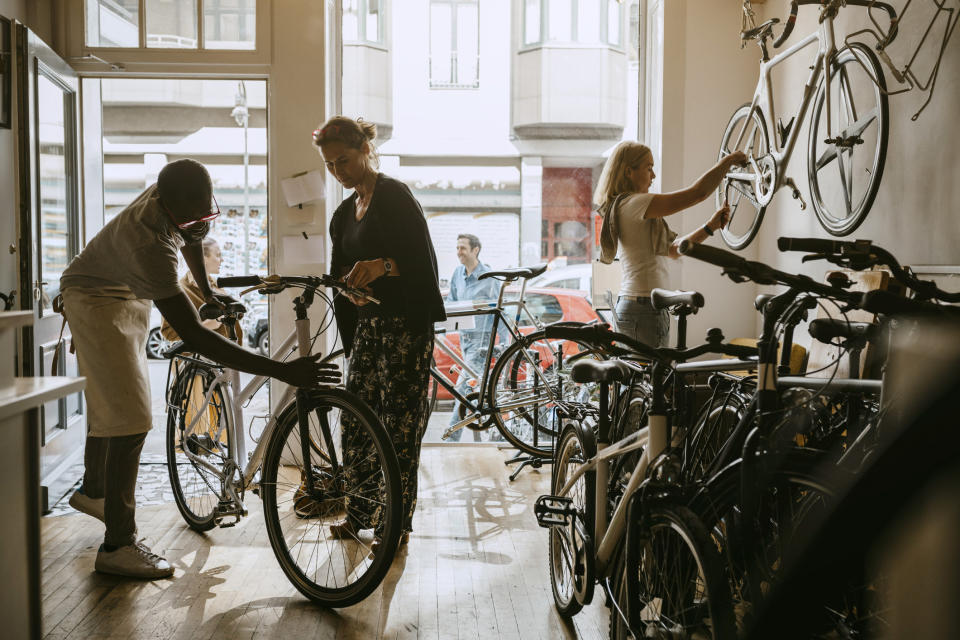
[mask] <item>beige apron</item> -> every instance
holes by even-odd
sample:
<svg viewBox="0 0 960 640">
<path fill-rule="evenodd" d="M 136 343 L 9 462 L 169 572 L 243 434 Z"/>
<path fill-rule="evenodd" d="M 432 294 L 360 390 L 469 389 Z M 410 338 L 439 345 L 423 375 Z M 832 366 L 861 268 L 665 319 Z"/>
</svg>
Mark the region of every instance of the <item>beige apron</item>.
<svg viewBox="0 0 960 640">
<path fill-rule="evenodd" d="M 145 346 L 149 330 L 151 301 L 137 298 L 125 287 L 95 289 L 71 287 L 63 291 L 64 310 L 77 354 L 80 374 L 88 378 L 84 393 L 87 402 L 88 434 L 94 437 L 113 437 L 144 433 L 152 429 L 152 419 L 149 376 Z"/>
</svg>

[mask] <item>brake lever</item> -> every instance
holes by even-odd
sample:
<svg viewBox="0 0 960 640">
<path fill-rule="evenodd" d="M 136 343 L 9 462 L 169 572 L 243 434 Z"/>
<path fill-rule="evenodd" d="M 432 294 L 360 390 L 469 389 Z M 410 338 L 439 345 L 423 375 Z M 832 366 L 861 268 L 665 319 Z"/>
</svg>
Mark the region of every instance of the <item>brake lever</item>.
<svg viewBox="0 0 960 640">
<path fill-rule="evenodd" d="M 734 282 L 739 284 L 744 283 L 751 280 L 736 271 L 725 269 L 722 271 L 722 275 L 724 275 L 731 279 Z"/>
</svg>

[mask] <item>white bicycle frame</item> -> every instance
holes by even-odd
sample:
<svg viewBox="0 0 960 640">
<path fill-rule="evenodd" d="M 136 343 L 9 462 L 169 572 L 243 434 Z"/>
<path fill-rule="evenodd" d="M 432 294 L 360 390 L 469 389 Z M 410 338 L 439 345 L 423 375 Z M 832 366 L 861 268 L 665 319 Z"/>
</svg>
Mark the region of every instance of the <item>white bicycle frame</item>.
<svg viewBox="0 0 960 640">
<path fill-rule="evenodd" d="M 263 432 L 248 460 L 246 447 L 243 414 L 243 407 L 269 378 L 265 376 L 256 376 L 241 390 L 239 371 L 224 367 L 209 385 L 203 399 L 203 408 L 208 405 L 215 389 L 219 387 L 224 395 L 231 460 L 237 469 L 242 470 L 242 487 L 247 488 L 255 487 L 254 478 L 261 465 L 266 446 L 277 423 L 277 415 L 269 415 Z M 310 320 L 295 320 L 296 327 L 270 357 L 275 360 L 291 352 L 295 344 L 301 357 L 311 354 Z M 242 509 L 245 515 L 246 510 L 235 489 L 232 468 L 229 477 L 224 477 L 223 469 L 210 463 L 206 457 L 194 454 L 185 446 L 182 451 L 190 461 L 207 469 L 222 479 L 227 493 Z M 293 398 L 294 389 L 287 386 L 276 406 L 285 408 Z M 191 432 L 201 418 L 205 415 L 205 411 L 198 411 L 184 431 Z M 239 390 L 234 398 L 234 389 Z M 212 368 L 218 366 L 211 363 Z"/>
<path fill-rule="evenodd" d="M 825 74 L 825 86 L 830 87 L 830 68 L 826 63 L 837 53 L 833 18 L 828 16 L 820 23 L 817 30 L 769 60 L 760 60 L 760 74 L 747 118 L 732 149 L 739 148 L 754 113 L 761 102 L 765 102 L 762 112 L 767 130 L 772 135 L 773 143 L 768 151 L 773 158 L 777 167 L 775 183 L 766 195 L 760 184 L 761 170 L 751 150 L 749 160 L 755 173 L 741 172 L 729 172 L 726 178 L 754 184 L 754 191 L 759 205 L 766 206 L 778 188 L 793 181 L 785 177 L 785 169 L 793 153 L 804 118 L 816 92 L 821 73 Z M 801 101 L 786 140 L 781 144 L 777 123 L 771 75 L 772 68 L 814 43 L 818 43 L 818 52 L 804 88 Z M 825 92 L 825 106 L 827 122 L 827 136 L 832 137 L 830 90 Z"/>
</svg>

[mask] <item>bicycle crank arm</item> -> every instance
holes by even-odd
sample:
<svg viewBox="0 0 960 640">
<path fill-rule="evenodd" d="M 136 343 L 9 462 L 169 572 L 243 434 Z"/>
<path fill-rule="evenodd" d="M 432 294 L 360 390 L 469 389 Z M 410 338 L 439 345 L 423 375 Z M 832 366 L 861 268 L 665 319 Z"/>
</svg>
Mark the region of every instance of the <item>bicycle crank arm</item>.
<svg viewBox="0 0 960 640">
<path fill-rule="evenodd" d="M 793 199 L 799 200 L 800 204 L 800 209 L 805 211 L 807 205 L 800 191 L 792 178 L 787 178 L 783 184 L 791 189 Z"/>
</svg>

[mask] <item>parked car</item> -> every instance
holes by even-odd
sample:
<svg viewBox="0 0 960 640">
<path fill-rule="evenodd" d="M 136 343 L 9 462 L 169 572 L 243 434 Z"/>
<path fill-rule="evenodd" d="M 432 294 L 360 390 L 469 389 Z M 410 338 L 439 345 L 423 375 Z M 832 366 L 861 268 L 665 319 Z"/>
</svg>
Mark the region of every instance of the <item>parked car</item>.
<svg viewBox="0 0 960 640">
<path fill-rule="evenodd" d="M 539 320 L 541 324 L 548 324 L 562 320 L 583 322 L 604 321 L 603 317 L 592 307 L 587 296 L 587 292 L 560 288 L 528 288 L 525 294 L 525 302 L 530 313 Z M 455 382 L 456 376 L 450 373 L 454 366 L 453 359 L 436 345 L 433 354 L 437 368 Z M 529 334 L 536 329 L 535 325 L 522 313 L 518 328 L 522 334 Z M 459 331 L 448 331 L 444 334 L 455 350 L 459 352 Z M 437 391 L 437 398 L 441 400 L 452 400 L 452 395 L 441 386 Z M 506 298 L 510 297 L 509 289 Z"/>
<path fill-rule="evenodd" d="M 528 281 L 528 288 L 559 288 L 583 291 L 589 296 L 591 290 L 592 268 L 591 263 L 581 263 L 550 269 Z"/>
<path fill-rule="evenodd" d="M 257 319 L 252 331 L 247 332 L 248 345 L 258 351 L 262 356 L 269 356 L 269 341 L 268 320 L 265 316 Z"/>
<path fill-rule="evenodd" d="M 248 311 L 241 323 L 248 345 L 257 350 L 263 355 L 269 355 L 269 333 L 267 329 L 266 304 L 248 306 Z M 150 331 L 148 335 L 146 350 L 149 359 L 162 359 L 162 352 L 169 346 L 169 342 L 164 338 L 160 332 L 162 317 L 156 306 L 152 305 L 150 320 Z"/>
<path fill-rule="evenodd" d="M 151 359 L 161 359 L 163 351 L 168 347 L 169 343 L 162 335 L 160 331 L 162 316 L 156 306 L 151 303 L 150 326 L 146 347 L 147 357 Z"/>
</svg>

